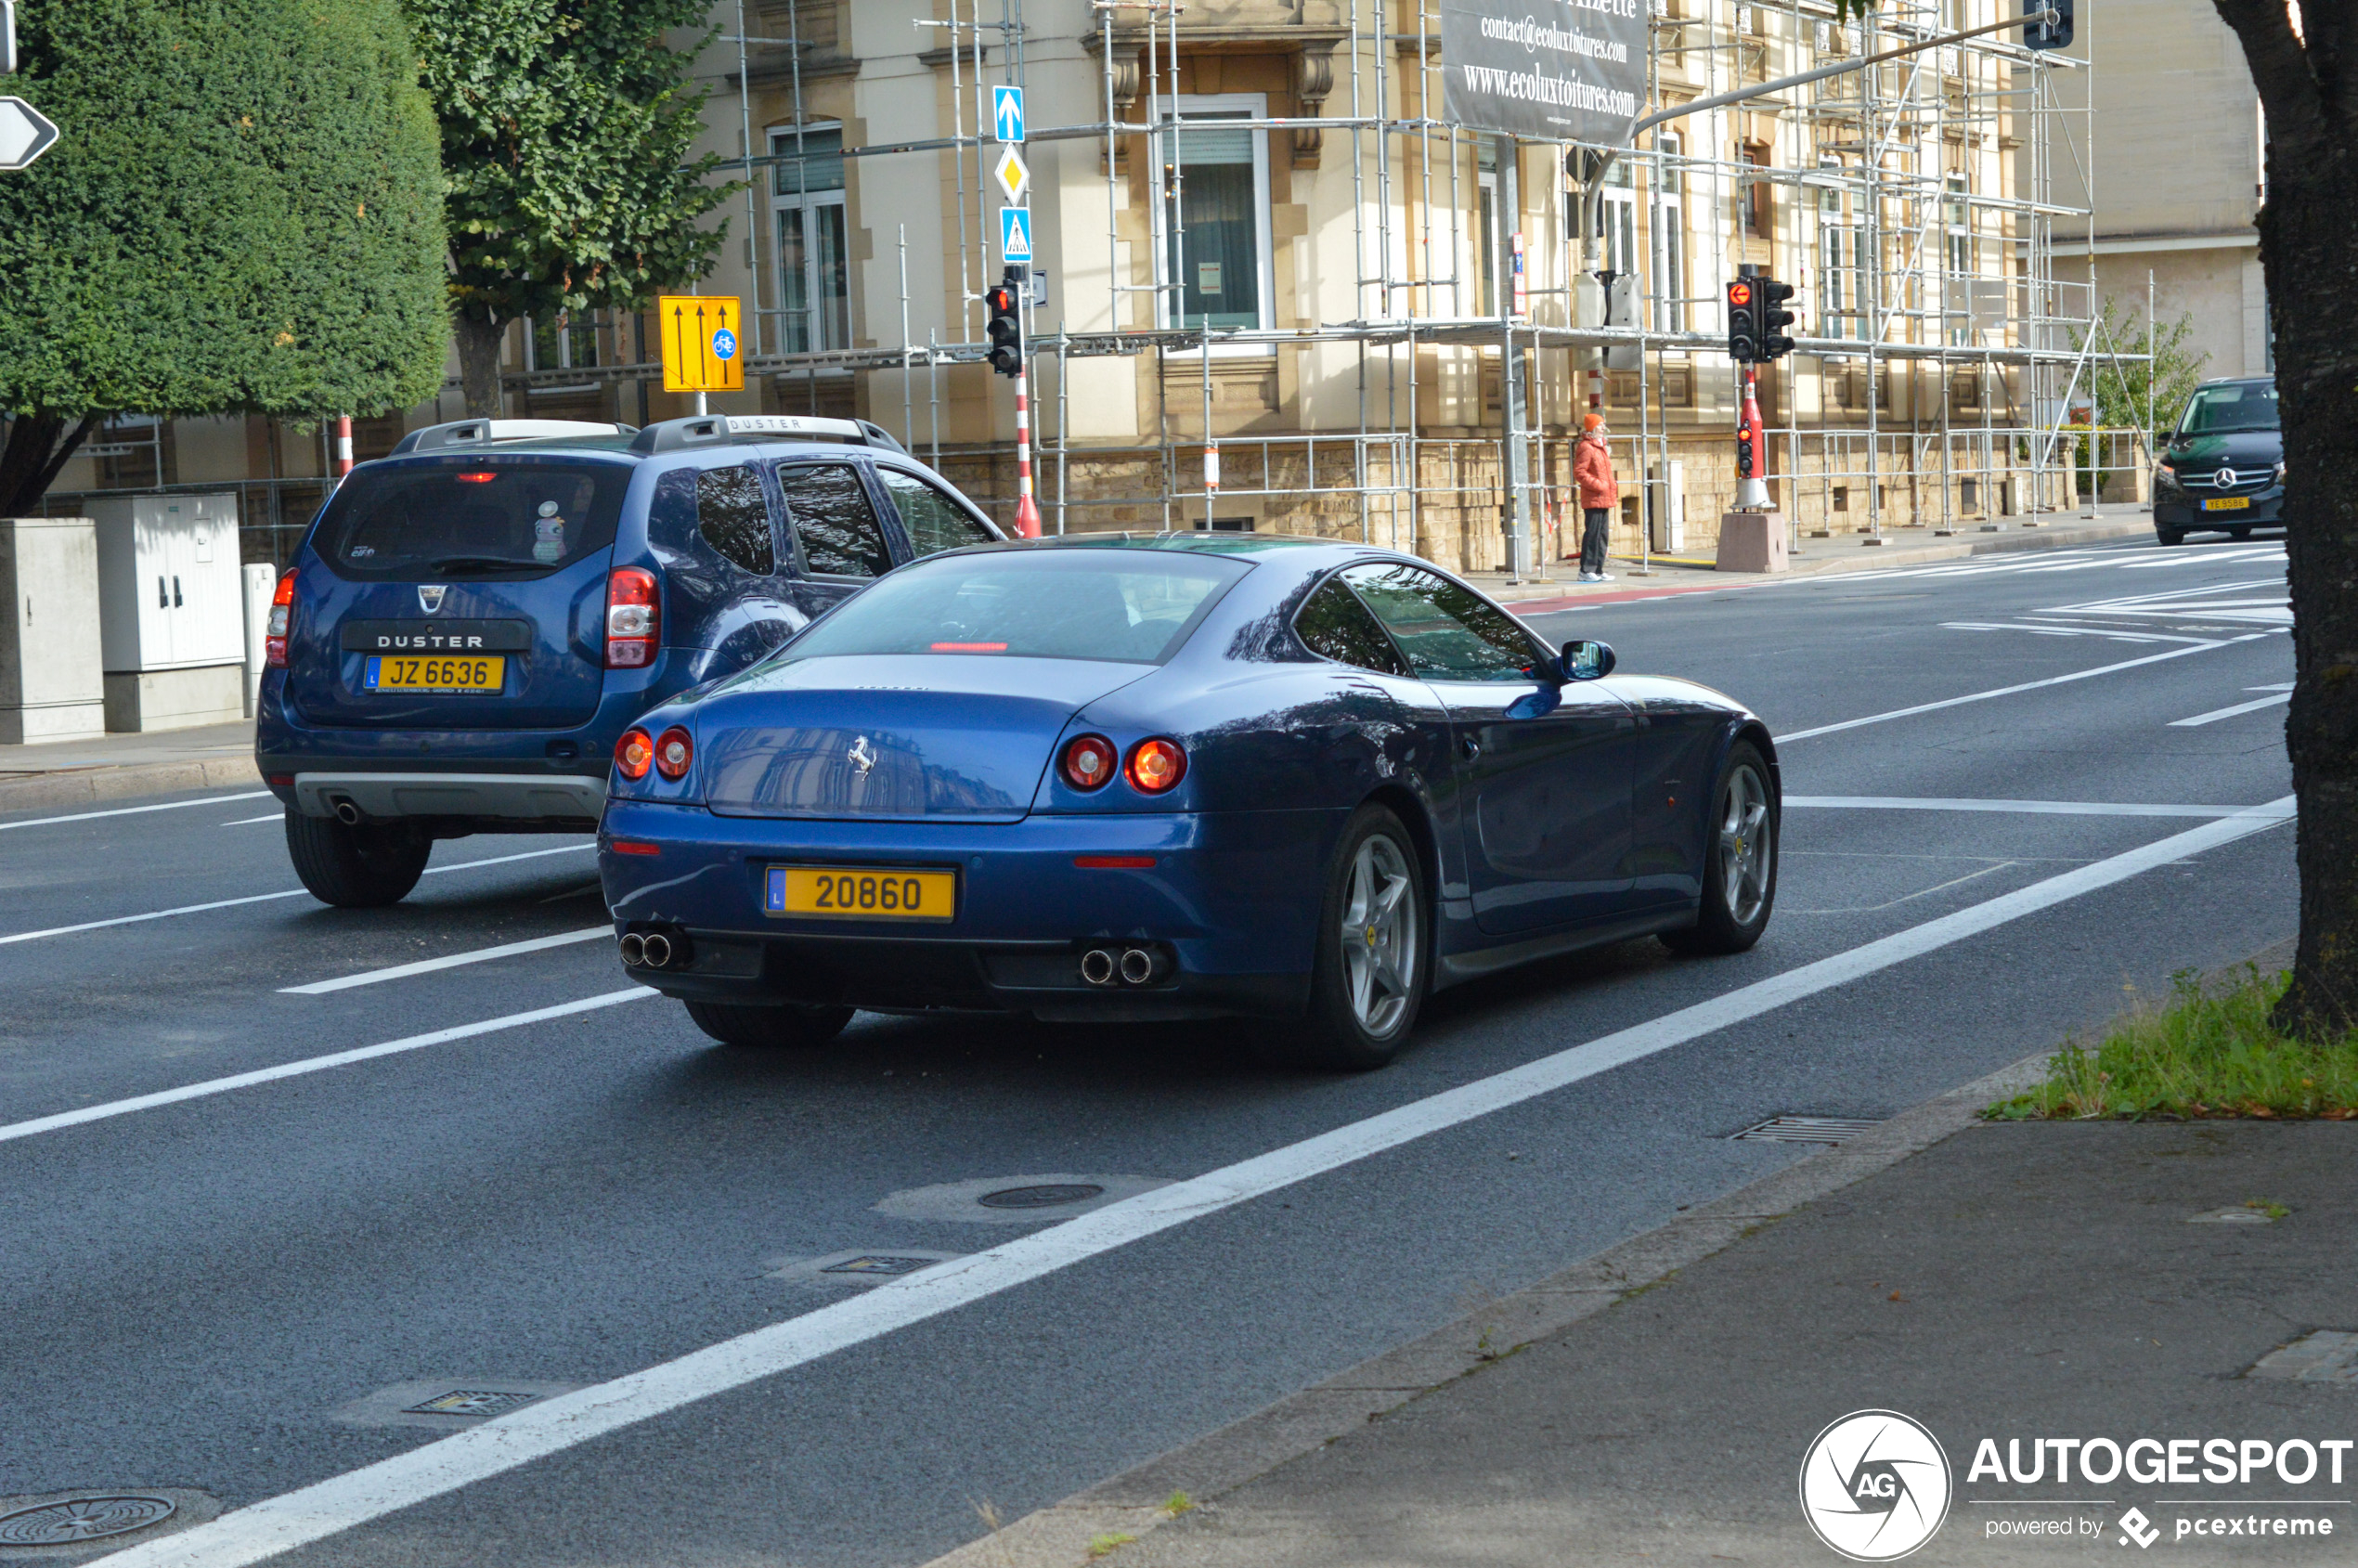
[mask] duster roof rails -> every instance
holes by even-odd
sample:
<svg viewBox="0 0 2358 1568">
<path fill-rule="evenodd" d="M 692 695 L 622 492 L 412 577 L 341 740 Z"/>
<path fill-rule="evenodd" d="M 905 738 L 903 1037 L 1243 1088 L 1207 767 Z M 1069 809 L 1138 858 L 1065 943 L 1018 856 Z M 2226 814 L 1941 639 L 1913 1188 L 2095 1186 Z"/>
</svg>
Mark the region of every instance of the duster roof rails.
<svg viewBox="0 0 2358 1568">
<path fill-rule="evenodd" d="M 900 444 L 881 427 L 866 421 L 796 415 L 706 414 L 659 421 L 638 432 L 629 447 L 635 454 L 651 455 L 700 447 L 750 441 L 825 437 L 906 454 Z"/>
<path fill-rule="evenodd" d="M 625 424 L 554 420 L 474 419 L 436 424 L 406 434 L 393 447 L 393 456 L 454 447 L 480 447 L 500 442 L 633 434 L 635 427 Z"/>
</svg>

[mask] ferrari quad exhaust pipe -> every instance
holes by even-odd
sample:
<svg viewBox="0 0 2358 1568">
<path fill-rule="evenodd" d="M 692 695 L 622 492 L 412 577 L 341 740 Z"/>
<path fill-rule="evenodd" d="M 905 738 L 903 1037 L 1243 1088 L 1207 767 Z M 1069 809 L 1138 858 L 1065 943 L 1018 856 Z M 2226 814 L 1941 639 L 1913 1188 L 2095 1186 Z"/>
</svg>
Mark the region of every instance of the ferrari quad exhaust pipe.
<svg viewBox="0 0 2358 1568">
<path fill-rule="evenodd" d="M 641 943 L 642 960 L 646 966 L 657 968 L 669 967 L 674 954 L 673 945 L 669 938 L 659 932 L 644 934 Z"/>
<path fill-rule="evenodd" d="M 1100 947 L 1088 950 L 1082 955 L 1080 965 L 1082 978 L 1092 987 L 1143 986 L 1154 980 L 1158 967 L 1158 957 L 1152 950 L 1141 947 L 1130 947 L 1119 950 Z"/>
<path fill-rule="evenodd" d="M 1147 950 L 1134 947 L 1123 951 L 1119 962 L 1119 975 L 1124 984 L 1134 986 L 1143 985 L 1152 978 L 1155 967 L 1154 955 Z"/>
<path fill-rule="evenodd" d="M 623 963 L 628 966 L 638 967 L 645 963 L 645 939 L 639 932 L 627 932 L 618 939 L 618 952 Z"/>
<path fill-rule="evenodd" d="M 1093 986 L 1105 987 L 1113 984 L 1116 977 L 1118 963 L 1116 956 L 1109 949 L 1096 948 L 1085 952 L 1081 960 L 1081 970 L 1083 979 Z"/>
</svg>

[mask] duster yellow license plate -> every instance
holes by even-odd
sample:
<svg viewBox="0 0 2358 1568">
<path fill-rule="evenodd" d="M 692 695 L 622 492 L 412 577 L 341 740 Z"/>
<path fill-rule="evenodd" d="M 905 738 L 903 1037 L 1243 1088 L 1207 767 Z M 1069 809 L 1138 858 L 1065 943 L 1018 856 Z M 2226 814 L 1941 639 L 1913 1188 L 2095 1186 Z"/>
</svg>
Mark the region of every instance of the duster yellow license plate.
<svg viewBox="0 0 2358 1568">
<path fill-rule="evenodd" d="M 957 877 L 953 872 L 877 868 L 772 865 L 766 870 L 765 912 L 773 916 L 805 916 L 827 918 L 947 921 L 954 917 Z"/>
<path fill-rule="evenodd" d="M 499 693 L 504 687 L 504 656 L 494 655 L 369 655 L 366 661 L 363 684 L 369 691 Z"/>
</svg>

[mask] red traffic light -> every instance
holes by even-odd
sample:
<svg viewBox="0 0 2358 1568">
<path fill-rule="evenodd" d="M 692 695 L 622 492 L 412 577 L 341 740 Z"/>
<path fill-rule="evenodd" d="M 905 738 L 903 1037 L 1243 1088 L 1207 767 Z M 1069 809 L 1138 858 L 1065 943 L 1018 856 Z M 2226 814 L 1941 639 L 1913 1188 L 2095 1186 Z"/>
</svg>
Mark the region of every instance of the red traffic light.
<svg viewBox="0 0 2358 1568">
<path fill-rule="evenodd" d="M 1753 295 L 1751 286 L 1747 283 L 1739 281 L 1730 283 L 1728 287 L 1728 298 L 1730 305 L 1750 305 Z"/>
</svg>

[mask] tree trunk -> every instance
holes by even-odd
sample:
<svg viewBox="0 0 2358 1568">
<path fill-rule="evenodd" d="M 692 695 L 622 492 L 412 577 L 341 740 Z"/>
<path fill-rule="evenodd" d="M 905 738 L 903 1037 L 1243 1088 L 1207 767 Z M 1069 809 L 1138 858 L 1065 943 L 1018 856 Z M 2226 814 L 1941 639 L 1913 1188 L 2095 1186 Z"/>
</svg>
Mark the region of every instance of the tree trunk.
<svg viewBox="0 0 2358 1568">
<path fill-rule="evenodd" d="M 32 515 L 70 459 L 100 421 L 101 416 L 93 414 L 77 419 L 37 409 L 11 420 L 5 446 L 0 446 L 0 517 Z"/>
<path fill-rule="evenodd" d="M 2276 372 L 2287 467 L 2286 515 L 2297 670 L 2286 730 L 2299 813 L 2300 941 L 2289 988 L 2274 1020 L 2287 1033 L 2321 1041 L 2358 1027 L 2358 421 L 2352 419 L 2352 390 L 2358 387 L 2358 337 L 2349 327 L 2358 309 L 2358 284 L 2349 259 L 2358 253 L 2358 206 L 2348 196 L 2358 171 L 2358 138 L 2346 126 L 2289 156 L 2271 150 L 2267 203 L 2259 216 L 2262 258 L 2275 337 Z"/>
<path fill-rule="evenodd" d="M 460 362 L 462 388 L 466 413 L 471 418 L 498 418 L 501 416 L 500 354 L 505 333 L 505 326 L 467 314 L 454 317 L 453 328 Z"/>
</svg>

